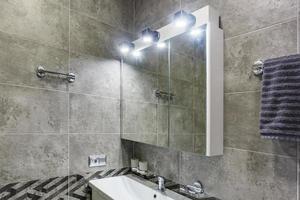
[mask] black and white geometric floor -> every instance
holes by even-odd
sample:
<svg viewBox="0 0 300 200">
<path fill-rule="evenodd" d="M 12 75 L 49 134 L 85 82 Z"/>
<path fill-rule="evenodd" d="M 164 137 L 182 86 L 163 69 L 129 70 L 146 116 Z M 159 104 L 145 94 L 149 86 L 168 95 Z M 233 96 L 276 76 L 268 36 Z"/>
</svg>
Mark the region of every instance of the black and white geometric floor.
<svg viewBox="0 0 300 200">
<path fill-rule="evenodd" d="M 77 174 L 63 177 L 56 177 L 43 180 L 35 180 L 24 182 L 19 182 L 7 184 L 0 188 L 0 200 L 36 200 L 40 199 L 45 200 L 68 200 L 66 199 L 75 200 L 87 200 L 89 193 L 86 189 L 87 184 L 89 180 L 96 178 L 101 178 L 128 174 L 130 170 L 129 168 L 123 168 L 121 169 L 113 169 L 109 170 L 99 171 L 95 173 L 89 173 L 82 175 Z"/>
</svg>

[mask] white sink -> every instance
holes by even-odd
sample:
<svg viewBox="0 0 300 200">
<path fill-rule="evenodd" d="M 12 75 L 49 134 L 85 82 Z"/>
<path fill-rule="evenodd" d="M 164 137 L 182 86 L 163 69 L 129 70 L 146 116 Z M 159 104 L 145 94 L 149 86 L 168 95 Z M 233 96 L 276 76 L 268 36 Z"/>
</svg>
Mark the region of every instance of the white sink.
<svg viewBox="0 0 300 200">
<path fill-rule="evenodd" d="M 126 176 L 119 176 L 115 177 L 105 178 L 94 180 L 89 181 L 89 185 L 91 186 L 92 190 L 92 200 L 184 200 L 188 199 L 169 190 L 167 190 L 163 193 L 155 189 L 157 186 L 153 183 L 146 181 L 140 179 L 132 175 L 128 175 Z"/>
</svg>

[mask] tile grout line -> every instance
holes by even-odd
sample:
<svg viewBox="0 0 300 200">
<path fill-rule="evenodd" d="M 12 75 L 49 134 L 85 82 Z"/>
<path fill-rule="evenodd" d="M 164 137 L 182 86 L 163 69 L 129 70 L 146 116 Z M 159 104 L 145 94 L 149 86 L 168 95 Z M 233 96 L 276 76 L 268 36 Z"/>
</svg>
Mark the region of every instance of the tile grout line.
<svg viewBox="0 0 300 200">
<path fill-rule="evenodd" d="M 248 152 L 257 154 L 261 154 L 263 155 L 276 157 L 287 158 L 294 158 L 294 160 L 297 156 L 298 155 L 293 156 L 285 155 L 270 153 L 264 152 L 255 151 L 246 149 L 242 149 L 230 147 L 226 147 L 225 145 L 224 149 L 239 151 Z"/>
<path fill-rule="evenodd" d="M 73 94 L 85 96 L 101 98 L 109 100 L 112 100 L 119 101 L 119 98 L 106 96 L 95 94 L 83 93 L 74 91 L 70 91 L 68 85 L 67 86 L 66 90 L 59 90 L 47 88 L 37 87 L 30 86 L 24 85 L 15 84 L 7 83 L 1 83 L 0 81 L 0 86 L 8 86 L 12 87 L 25 88 L 35 90 L 39 90 L 43 91 L 59 93 L 68 94 Z M 149 102 L 145 102 L 143 103 L 147 103 Z M 149 103 L 151 103 L 150 101 Z"/>
<path fill-rule="evenodd" d="M 67 115 L 67 122 L 68 140 L 68 183 L 70 182 L 69 178 L 70 172 L 70 98 L 69 83 L 67 86 L 68 97 L 67 95 L 67 108 L 68 106 Z M 69 29 L 68 34 L 68 38 L 69 44 L 68 49 L 69 47 L 68 64 L 68 72 L 70 72 L 70 67 L 71 49 L 71 44 L 70 46 L 71 41 L 70 37 L 71 35 L 70 26 L 71 10 L 70 11 L 71 5 L 71 0 L 69 0 L 68 20 Z M 70 191 L 70 187 L 67 188 L 68 194 Z M 70 199 L 69 194 L 67 197 L 68 200 Z"/>
<path fill-rule="evenodd" d="M 296 20 L 297 22 L 297 16 L 291 18 L 289 18 L 279 22 L 275 23 L 269 25 L 258 29 L 243 33 L 233 36 L 223 39 L 226 41 L 237 38 L 238 37 L 245 36 L 258 32 L 263 31 L 268 29 L 273 28 L 277 26 L 283 25 L 291 22 Z"/>
<path fill-rule="evenodd" d="M 182 166 L 182 152 L 180 151 L 178 151 L 178 164 L 177 162 L 178 166 L 178 182 L 181 184 L 183 184 L 181 171 L 182 169 L 181 170 Z"/>
<path fill-rule="evenodd" d="M 262 91 L 260 90 L 250 90 L 248 91 L 233 92 L 224 92 L 224 95 L 237 94 L 253 93 L 259 93 Z"/>
</svg>

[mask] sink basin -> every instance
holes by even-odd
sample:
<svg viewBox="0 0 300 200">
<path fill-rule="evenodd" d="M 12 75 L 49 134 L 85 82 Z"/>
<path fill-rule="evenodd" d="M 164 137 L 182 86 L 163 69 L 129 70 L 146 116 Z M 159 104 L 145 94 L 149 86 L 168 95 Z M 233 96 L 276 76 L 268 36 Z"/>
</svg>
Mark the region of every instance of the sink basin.
<svg viewBox="0 0 300 200">
<path fill-rule="evenodd" d="M 161 192 L 156 189 L 157 185 L 148 181 L 139 179 L 139 178 L 132 175 L 127 175 L 125 176 L 121 176 L 105 178 L 94 180 L 89 181 L 89 185 L 91 186 L 92 190 L 92 199 L 95 200 L 188 200 L 189 198 L 180 195 L 170 190 L 166 190 L 165 192 Z"/>
</svg>

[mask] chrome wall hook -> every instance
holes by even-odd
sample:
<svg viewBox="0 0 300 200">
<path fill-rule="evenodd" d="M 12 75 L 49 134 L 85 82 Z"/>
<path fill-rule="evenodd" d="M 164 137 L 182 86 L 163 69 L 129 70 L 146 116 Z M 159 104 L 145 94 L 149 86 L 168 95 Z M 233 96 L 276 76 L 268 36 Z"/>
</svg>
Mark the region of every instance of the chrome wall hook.
<svg viewBox="0 0 300 200">
<path fill-rule="evenodd" d="M 263 74 L 263 66 L 264 62 L 262 60 L 258 60 L 256 61 L 255 61 L 252 67 L 252 72 L 253 70 L 254 75 L 258 76 Z"/>
<path fill-rule="evenodd" d="M 64 76 L 69 83 L 73 83 L 75 80 L 75 74 L 71 73 L 64 73 L 56 72 L 45 70 L 46 69 L 42 66 L 38 66 L 36 70 L 36 73 L 37 77 L 42 78 L 44 78 L 48 72 L 48 74 L 53 74 L 61 76 Z"/>
</svg>

